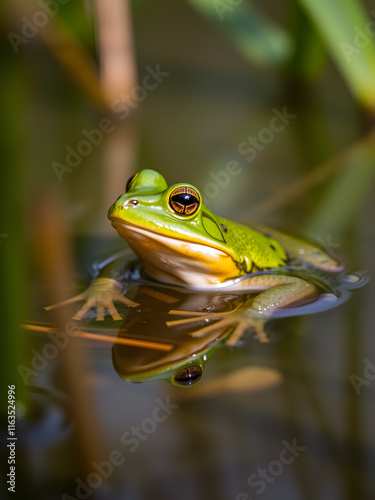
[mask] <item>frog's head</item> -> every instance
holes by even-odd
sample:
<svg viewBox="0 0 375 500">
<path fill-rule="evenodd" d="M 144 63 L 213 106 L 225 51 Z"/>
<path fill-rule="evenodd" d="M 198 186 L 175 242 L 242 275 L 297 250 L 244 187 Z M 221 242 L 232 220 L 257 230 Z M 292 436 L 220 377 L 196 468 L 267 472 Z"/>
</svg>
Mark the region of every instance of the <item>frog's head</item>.
<svg viewBox="0 0 375 500">
<path fill-rule="evenodd" d="M 112 352 L 113 364 L 116 371 L 122 379 L 128 382 L 141 383 L 159 380 L 166 380 L 176 387 L 191 387 L 200 381 L 204 373 L 205 363 L 208 359 L 207 354 L 188 356 L 184 355 L 181 359 L 173 357 L 177 354 L 173 351 L 173 356 L 168 355 L 160 357 L 160 353 L 156 352 L 146 353 L 142 352 L 138 353 L 139 350 L 135 348 L 129 349 L 122 349 L 115 344 Z"/>
<path fill-rule="evenodd" d="M 157 342 L 148 336 L 146 341 L 142 338 L 137 338 L 135 342 L 127 330 L 121 331 L 119 337 L 132 339 L 131 344 L 125 345 L 119 342 L 114 344 L 112 350 L 112 359 L 114 368 L 120 377 L 127 382 L 140 383 L 159 380 L 165 380 L 178 387 L 190 387 L 196 384 L 201 380 L 205 370 L 205 364 L 228 337 L 233 329 L 219 326 L 204 337 L 193 337 L 180 332 L 176 332 L 165 338 L 157 338 Z"/>
<path fill-rule="evenodd" d="M 237 266 L 233 257 L 233 250 L 227 245 L 225 236 L 226 228 L 215 215 L 206 208 L 199 192 L 194 186 L 185 183 L 168 186 L 163 176 L 154 170 L 141 170 L 128 181 L 125 194 L 121 195 L 109 209 L 108 217 L 116 229 L 142 261 L 147 272 L 154 277 L 165 282 L 202 286 L 219 283 L 238 274 Z"/>
</svg>

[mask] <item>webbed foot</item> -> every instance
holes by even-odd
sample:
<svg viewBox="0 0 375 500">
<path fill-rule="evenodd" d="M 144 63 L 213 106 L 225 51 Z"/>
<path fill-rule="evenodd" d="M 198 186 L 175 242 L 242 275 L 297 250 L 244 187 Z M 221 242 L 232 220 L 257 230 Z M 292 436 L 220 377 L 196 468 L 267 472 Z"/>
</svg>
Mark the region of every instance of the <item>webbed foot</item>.
<svg viewBox="0 0 375 500">
<path fill-rule="evenodd" d="M 120 302 L 130 307 L 137 307 L 139 304 L 123 296 L 121 292 L 123 291 L 122 286 L 115 280 L 108 278 L 96 278 L 85 291 L 67 300 L 43 308 L 48 311 L 52 309 L 80 301 L 84 301 L 83 305 L 79 310 L 71 319 L 79 320 L 82 319 L 91 308 L 96 308 L 96 321 L 104 321 L 105 309 L 109 312 L 113 320 L 117 321 L 122 319 L 113 302 Z"/>
<path fill-rule="evenodd" d="M 174 320 L 166 322 L 167 326 L 175 326 L 183 324 L 192 324 L 201 321 L 206 321 L 217 320 L 215 323 L 199 328 L 189 334 L 193 337 L 201 337 L 206 335 L 219 328 L 228 327 L 233 328 L 226 342 L 227 346 L 235 346 L 240 340 L 245 338 L 247 332 L 251 330 L 251 334 L 255 336 L 259 342 L 269 342 L 268 337 L 264 330 L 265 318 L 259 318 L 250 316 L 245 310 L 240 311 L 238 308 L 232 311 L 212 313 L 188 311 L 174 310 L 169 311 L 170 314 L 190 316 L 192 317 L 179 320 Z"/>
</svg>

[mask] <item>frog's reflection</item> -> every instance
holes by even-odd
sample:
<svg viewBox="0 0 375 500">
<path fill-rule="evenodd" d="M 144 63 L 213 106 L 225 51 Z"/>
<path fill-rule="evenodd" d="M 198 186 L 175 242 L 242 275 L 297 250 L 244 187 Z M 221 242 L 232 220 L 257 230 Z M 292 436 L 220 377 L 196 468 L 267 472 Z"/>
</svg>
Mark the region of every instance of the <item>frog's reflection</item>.
<svg viewBox="0 0 375 500">
<path fill-rule="evenodd" d="M 194 385 L 202 378 L 206 361 L 210 358 L 215 351 L 230 335 L 232 328 L 217 322 L 202 336 L 192 336 L 197 326 L 209 325 L 205 319 L 194 322 L 177 321 L 177 325 L 172 327 L 167 325 L 171 317 L 170 312 L 172 308 L 199 314 L 210 312 L 229 312 L 235 309 L 239 299 L 238 294 L 234 295 L 192 291 L 181 287 L 169 287 L 152 284 L 137 286 L 132 296 L 135 301 L 142 303 L 142 311 L 138 308 L 128 309 L 127 318 L 119 332 L 119 339 L 127 339 L 129 344 L 133 341 L 135 345 L 126 345 L 122 343 L 115 343 L 112 352 L 113 364 L 120 377 L 129 382 L 144 382 L 152 380 L 166 379 L 176 386 L 185 387 Z"/>
<path fill-rule="evenodd" d="M 250 334 L 262 342 L 269 341 L 263 327 L 271 318 L 301 315 L 326 310 L 346 301 L 350 297 L 351 289 L 363 285 L 367 280 L 359 272 L 356 275 L 339 275 L 328 283 L 320 280 L 321 292 L 308 302 L 296 303 L 292 307 L 274 312 L 272 316 L 261 317 L 254 315 L 249 306 L 255 294 L 245 293 L 229 293 L 192 290 L 184 287 L 163 285 L 150 281 L 134 283 L 128 290 L 128 295 L 143 306 L 127 309 L 126 319 L 118 334 L 119 342 L 114 344 L 112 352 L 113 364 L 120 377 L 129 382 L 143 382 L 164 379 L 179 387 L 190 387 L 202 379 L 206 362 L 221 345 L 234 346 Z"/>
</svg>

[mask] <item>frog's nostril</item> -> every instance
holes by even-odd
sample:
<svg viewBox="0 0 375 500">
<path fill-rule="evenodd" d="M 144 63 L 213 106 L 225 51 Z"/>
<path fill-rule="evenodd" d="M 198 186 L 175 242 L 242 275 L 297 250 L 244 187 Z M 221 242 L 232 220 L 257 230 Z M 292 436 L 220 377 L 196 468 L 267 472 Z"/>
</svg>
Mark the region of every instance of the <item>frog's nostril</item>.
<svg viewBox="0 0 375 500">
<path fill-rule="evenodd" d="M 130 206 L 137 206 L 139 202 L 135 199 L 130 199 L 132 200 L 127 200 L 123 205 L 123 207 Z"/>
</svg>

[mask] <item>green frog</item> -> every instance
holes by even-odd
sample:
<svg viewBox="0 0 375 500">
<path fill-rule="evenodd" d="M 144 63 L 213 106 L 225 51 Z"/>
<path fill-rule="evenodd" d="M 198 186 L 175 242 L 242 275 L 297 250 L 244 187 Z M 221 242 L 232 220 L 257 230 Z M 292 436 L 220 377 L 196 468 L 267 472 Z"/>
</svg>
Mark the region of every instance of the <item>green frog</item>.
<svg viewBox="0 0 375 500">
<path fill-rule="evenodd" d="M 291 306 L 316 297 L 319 292 L 314 283 L 286 273 L 273 273 L 296 263 L 304 269 L 313 269 L 327 273 L 335 273 L 342 270 L 343 266 L 318 245 L 292 237 L 276 230 L 258 225 L 248 227 L 215 215 L 204 205 L 200 192 L 194 186 L 184 183 L 168 186 L 163 176 L 154 170 L 144 169 L 132 176 L 127 183 L 126 190 L 109 209 L 108 217 L 113 226 L 142 262 L 148 276 L 162 283 L 175 284 L 205 290 L 249 291 L 259 293 L 251 304 L 251 310 L 261 316 L 270 316 L 274 311 Z M 85 292 L 64 303 L 85 299 L 85 304 L 73 319 L 81 319 L 92 306 L 98 309 L 97 320 L 103 320 L 103 305 L 116 321 L 121 319 L 113 304 L 116 300 L 131 306 L 139 305 L 122 295 L 124 284 L 119 280 L 114 280 L 113 276 L 119 277 L 119 264 L 115 259 L 100 270 L 99 275 Z"/>
<path fill-rule="evenodd" d="M 317 244 L 295 238 L 279 231 L 258 225 L 246 226 L 215 215 L 204 205 L 200 191 L 191 184 L 181 183 L 169 186 L 163 176 L 154 170 L 144 169 L 130 178 L 126 186 L 126 192 L 120 196 L 109 209 L 108 218 L 121 237 L 125 239 L 142 264 L 144 273 L 150 282 L 166 286 L 182 287 L 218 294 L 235 292 L 247 297 L 235 311 L 217 312 L 208 310 L 186 311 L 174 308 L 169 311 L 171 315 L 186 315 L 190 317 L 166 322 L 169 327 L 213 319 L 220 320 L 220 330 L 233 328 L 227 342 L 230 346 L 236 344 L 250 326 L 261 341 L 265 339 L 263 327 L 266 320 L 289 308 L 298 308 L 310 302 L 315 302 L 326 292 L 313 277 L 315 270 L 325 275 L 342 271 L 342 265 Z M 101 266 L 96 277 L 86 291 L 58 305 L 84 300 L 84 304 L 72 319 L 81 320 L 91 308 L 96 309 L 96 320 L 103 320 L 107 310 L 115 321 L 122 320 L 114 303 L 120 302 L 130 307 L 138 307 L 138 303 L 125 296 L 127 288 L 133 277 L 129 259 L 120 257 L 108 261 Z M 205 324 L 191 333 L 192 337 L 209 336 L 218 328 L 218 324 Z"/>
</svg>

